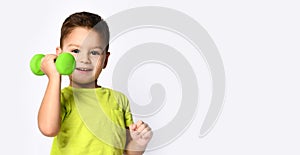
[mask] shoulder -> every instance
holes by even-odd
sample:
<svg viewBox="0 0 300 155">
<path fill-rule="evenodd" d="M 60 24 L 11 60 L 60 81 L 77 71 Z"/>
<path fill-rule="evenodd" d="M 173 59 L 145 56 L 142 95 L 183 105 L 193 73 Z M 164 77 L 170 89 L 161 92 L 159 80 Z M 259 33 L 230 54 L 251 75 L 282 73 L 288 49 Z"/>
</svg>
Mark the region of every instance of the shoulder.
<svg viewBox="0 0 300 155">
<path fill-rule="evenodd" d="M 116 96 L 114 97 L 122 98 L 126 98 L 127 100 L 127 98 L 125 94 L 121 92 L 116 90 L 110 89 L 111 93 L 114 95 Z"/>
<path fill-rule="evenodd" d="M 115 102 L 116 101 L 124 107 L 128 106 L 129 101 L 128 100 L 127 96 L 123 93 L 120 91 L 109 88 L 103 88 L 105 89 L 109 92 L 110 96 L 114 98 Z"/>
<path fill-rule="evenodd" d="M 73 93 L 71 88 L 70 87 L 66 87 L 62 89 L 61 92 L 61 99 L 64 100 L 68 100 L 71 96 L 72 98 Z"/>
</svg>

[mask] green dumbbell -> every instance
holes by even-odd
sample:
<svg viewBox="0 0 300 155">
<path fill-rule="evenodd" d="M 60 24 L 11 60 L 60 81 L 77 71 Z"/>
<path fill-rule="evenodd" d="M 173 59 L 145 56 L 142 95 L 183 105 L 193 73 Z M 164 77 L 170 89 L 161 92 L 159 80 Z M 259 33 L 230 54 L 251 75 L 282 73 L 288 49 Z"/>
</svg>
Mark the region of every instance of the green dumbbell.
<svg viewBox="0 0 300 155">
<path fill-rule="evenodd" d="M 58 72 L 62 75 L 70 75 L 74 70 L 76 66 L 76 63 L 75 59 L 72 54 L 68 53 L 61 53 L 55 60 L 55 65 Z M 42 54 L 37 54 L 33 56 L 30 62 L 30 66 L 31 70 L 34 74 L 39 76 L 44 75 L 44 74 L 40 67 L 41 67 L 41 62 L 42 58 L 46 55 Z"/>
</svg>

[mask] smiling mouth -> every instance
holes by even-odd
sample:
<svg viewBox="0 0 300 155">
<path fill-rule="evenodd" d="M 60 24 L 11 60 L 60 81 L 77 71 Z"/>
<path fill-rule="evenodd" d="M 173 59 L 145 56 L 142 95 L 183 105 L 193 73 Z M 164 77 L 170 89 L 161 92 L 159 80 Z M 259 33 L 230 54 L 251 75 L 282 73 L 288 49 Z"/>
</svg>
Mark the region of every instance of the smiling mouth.
<svg viewBox="0 0 300 155">
<path fill-rule="evenodd" d="M 76 68 L 76 70 L 83 71 L 92 71 L 92 69 L 84 68 Z"/>
</svg>

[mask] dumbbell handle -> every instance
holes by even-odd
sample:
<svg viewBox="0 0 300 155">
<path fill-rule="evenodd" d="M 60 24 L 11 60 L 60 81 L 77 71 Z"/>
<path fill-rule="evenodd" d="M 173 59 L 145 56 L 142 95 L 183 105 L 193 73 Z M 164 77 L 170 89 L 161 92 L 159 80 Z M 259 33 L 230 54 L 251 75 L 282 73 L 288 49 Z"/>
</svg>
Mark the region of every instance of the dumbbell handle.
<svg viewBox="0 0 300 155">
<path fill-rule="evenodd" d="M 55 60 L 55 65 L 58 72 L 62 75 L 71 75 L 74 70 L 76 66 L 76 62 L 75 59 L 72 54 L 64 52 L 65 53 L 61 53 Z M 42 54 L 37 54 L 33 56 L 30 62 L 30 66 L 31 70 L 34 74 L 39 76 L 44 75 L 44 74 L 40 67 L 41 67 L 41 62 L 42 58 L 46 55 Z"/>
</svg>

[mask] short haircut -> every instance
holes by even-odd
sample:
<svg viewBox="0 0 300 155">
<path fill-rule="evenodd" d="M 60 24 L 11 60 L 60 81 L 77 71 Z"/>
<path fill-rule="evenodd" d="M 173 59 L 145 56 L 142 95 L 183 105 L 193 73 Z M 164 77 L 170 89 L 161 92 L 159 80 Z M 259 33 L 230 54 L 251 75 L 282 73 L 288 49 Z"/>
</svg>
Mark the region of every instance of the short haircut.
<svg viewBox="0 0 300 155">
<path fill-rule="evenodd" d="M 109 28 L 106 22 L 99 15 L 93 13 L 87 12 L 78 12 L 73 14 L 72 14 L 68 17 L 65 20 L 61 28 L 60 45 L 61 49 L 63 46 L 63 40 L 70 34 L 72 30 L 78 27 L 82 27 L 95 30 L 95 31 L 99 33 L 100 35 L 104 40 L 106 45 L 105 50 L 107 52 L 109 48 L 109 38 L 110 40 Z"/>
</svg>

